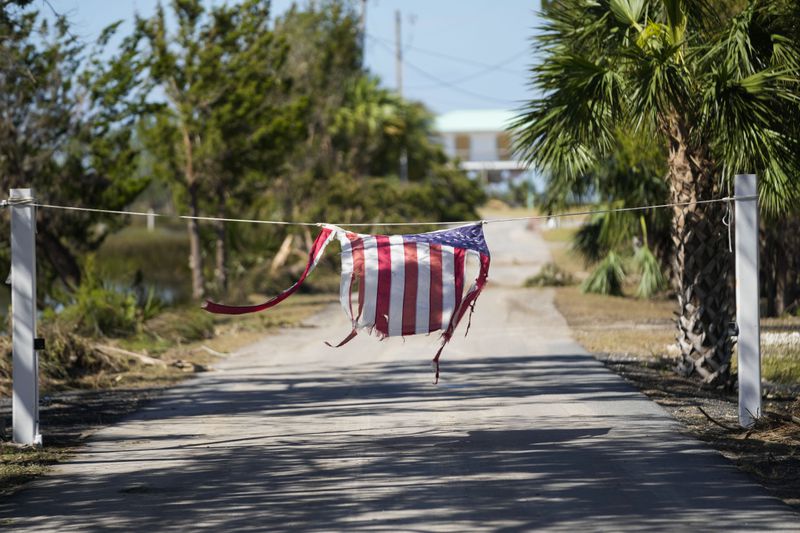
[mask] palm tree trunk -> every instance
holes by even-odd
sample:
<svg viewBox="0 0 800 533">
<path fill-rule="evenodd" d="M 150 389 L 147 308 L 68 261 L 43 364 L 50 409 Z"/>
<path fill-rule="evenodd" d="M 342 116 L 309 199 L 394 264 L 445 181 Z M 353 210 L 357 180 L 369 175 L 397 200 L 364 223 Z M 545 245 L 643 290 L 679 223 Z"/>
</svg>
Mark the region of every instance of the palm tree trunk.
<svg viewBox="0 0 800 533">
<path fill-rule="evenodd" d="M 776 229 L 774 224 L 763 221 L 760 228 L 759 235 L 760 242 L 759 253 L 761 296 L 766 302 L 763 316 L 770 317 L 779 316 L 782 312 L 782 302 L 779 302 L 780 293 L 779 286 L 779 280 L 781 269 L 781 257 L 785 256 L 785 251 L 781 247 L 783 243 L 779 231 L 784 230 L 779 224 L 780 230 Z"/>
<path fill-rule="evenodd" d="M 732 344 L 728 328 L 731 317 L 731 306 L 728 280 L 731 258 L 728 248 L 726 229 L 722 221 L 727 206 L 720 203 L 697 204 L 693 202 L 716 198 L 717 191 L 713 177 L 713 164 L 702 151 L 690 148 L 686 125 L 679 120 L 673 120 L 670 125 L 669 178 L 672 203 L 691 203 L 692 205 L 673 208 L 672 236 L 674 247 L 673 263 L 675 288 L 679 306 L 676 322 L 677 328 L 677 341 L 681 351 L 681 357 L 676 370 L 684 375 L 698 374 L 707 385 L 716 386 L 726 382 L 729 378 Z"/>
</svg>

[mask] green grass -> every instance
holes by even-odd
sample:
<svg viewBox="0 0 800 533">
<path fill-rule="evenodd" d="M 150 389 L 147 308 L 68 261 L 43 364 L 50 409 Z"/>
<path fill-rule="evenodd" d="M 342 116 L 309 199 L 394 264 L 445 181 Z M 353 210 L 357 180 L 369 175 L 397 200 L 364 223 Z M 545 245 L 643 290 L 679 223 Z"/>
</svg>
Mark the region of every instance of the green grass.
<svg viewBox="0 0 800 533">
<path fill-rule="evenodd" d="M 772 351 L 765 348 L 765 352 L 762 357 L 762 378 L 776 383 L 785 384 L 796 384 L 800 383 L 800 350 L 795 349 L 792 353 L 769 353 Z"/>
</svg>

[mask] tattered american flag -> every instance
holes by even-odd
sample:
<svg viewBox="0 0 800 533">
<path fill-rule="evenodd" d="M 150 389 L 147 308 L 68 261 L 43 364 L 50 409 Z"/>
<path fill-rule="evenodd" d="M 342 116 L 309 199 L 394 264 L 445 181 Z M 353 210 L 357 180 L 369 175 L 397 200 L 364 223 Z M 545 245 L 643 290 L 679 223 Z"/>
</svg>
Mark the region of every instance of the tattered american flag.
<svg viewBox="0 0 800 533">
<path fill-rule="evenodd" d="M 434 358 L 438 381 L 438 362 L 442 349 L 451 338 L 455 329 L 467 310 L 471 309 L 488 279 L 490 256 L 481 223 L 427 233 L 400 235 L 370 235 L 354 233 L 332 225 L 323 225 L 312 247 L 305 270 L 296 283 L 275 297 L 261 304 L 250 306 L 229 306 L 207 301 L 204 307 L 212 313 L 239 314 L 259 311 L 273 307 L 295 292 L 318 263 L 327 245 L 337 238 L 341 246 L 341 275 L 340 296 L 341 304 L 352 325 L 352 331 L 338 346 L 345 344 L 362 329 L 381 337 L 414 335 L 442 331 L 442 346 Z M 470 253 L 477 255 L 480 265 L 478 276 L 465 292 L 466 256 Z M 352 295 L 357 286 L 357 296 Z"/>
</svg>

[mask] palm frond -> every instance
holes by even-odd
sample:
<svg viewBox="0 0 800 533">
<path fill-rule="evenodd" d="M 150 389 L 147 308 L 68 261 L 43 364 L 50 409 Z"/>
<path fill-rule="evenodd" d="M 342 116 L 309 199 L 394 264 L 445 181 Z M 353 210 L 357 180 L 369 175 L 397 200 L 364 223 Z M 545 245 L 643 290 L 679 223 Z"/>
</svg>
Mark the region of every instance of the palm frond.
<svg viewBox="0 0 800 533">
<path fill-rule="evenodd" d="M 724 187 L 735 173 L 754 172 L 761 176 L 762 207 L 773 214 L 793 208 L 800 198 L 800 46 L 800 5 L 794 0 L 749 0 L 736 9 L 706 0 L 554 0 L 544 10 L 545 24 L 535 39 L 541 62 L 531 70 L 531 82 L 538 95 L 524 108 L 511 128 L 516 137 L 515 149 L 522 158 L 555 178 L 564 186 L 584 187 L 588 178 L 614 151 L 614 133 L 618 128 L 655 135 L 665 140 L 672 120 L 678 120 L 686 127 L 685 149 L 704 158 L 701 179 L 712 179 Z"/>
<path fill-rule="evenodd" d="M 621 257 L 612 250 L 581 285 L 582 292 L 587 293 L 621 296 L 623 294 L 622 287 L 625 275 Z"/>
<path fill-rule="evenodd" d="M 609 0 L 609 7 L 616 18 L 622 23 L 633 26 L 638 26 L 646 4 L 645 0 Z"/>
<path fill-rule="evenodd" d="M 636 295 L 639 298 L 649 298 L 666 288 L 667 280 L 663 273 L 660 263 L 649 248 L 645 243 L 638 249 L 634 255 L 634 262 L 641 275 L 640 282 L 637 288 Z"/>
<path fill-rule="evenodd" d="M 533 100 L 511 126 L 515 141 L 515 150 L 523 159 L 542 168 L 572 176 L 576 176 L 590 167 L 599 155 L 608 152 L 614 141 L 613 121 L 618 120 L 625 105 L 623 101 L 626 90 L 619 74 L 608 66 L 578 55 L 568 53 L 551 57 L 534 71 L 534 84 L 546 93 L 546 97 Z"/>
</svg>

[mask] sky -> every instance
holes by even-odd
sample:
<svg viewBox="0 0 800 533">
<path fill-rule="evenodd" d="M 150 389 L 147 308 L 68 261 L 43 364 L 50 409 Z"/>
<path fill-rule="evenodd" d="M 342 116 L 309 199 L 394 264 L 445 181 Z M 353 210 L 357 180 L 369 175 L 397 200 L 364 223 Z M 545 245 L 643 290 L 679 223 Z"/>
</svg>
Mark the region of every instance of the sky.
<svg viewBox="0 0 800 533">
<path fill-rule="evenodd" d="M 423 102 L 436 113 L 466 109 L 518 109 L 531 94 L 527 84 L 527 71 L 532 61 L 530 37 L 538 23 L 536 14 L 540 0 L 367 0 L 366 66 L 388 87 L 396 88 L 395 63 L 395 12 L 400 9 L 404 60 L 403 77 L 403 95 Z M 158 0 L 50 0 L 49 4 L 59 13 L 68 15 L 73 33 L 91 43 L 109 23 L 123 19 L 122 33 L 130 32 L 134 12 L 146 17 L 154 12 Z M 292 0 L 273 0 L 273 9 L 276 16 L 293 4 Z M 41 10 L 50 9 L 42 0 Z"/>
</svg>

